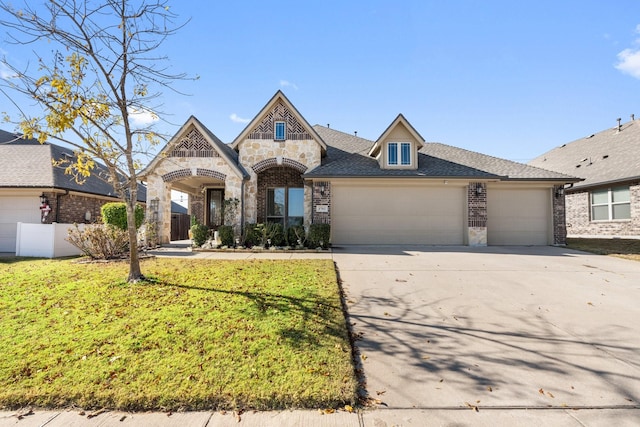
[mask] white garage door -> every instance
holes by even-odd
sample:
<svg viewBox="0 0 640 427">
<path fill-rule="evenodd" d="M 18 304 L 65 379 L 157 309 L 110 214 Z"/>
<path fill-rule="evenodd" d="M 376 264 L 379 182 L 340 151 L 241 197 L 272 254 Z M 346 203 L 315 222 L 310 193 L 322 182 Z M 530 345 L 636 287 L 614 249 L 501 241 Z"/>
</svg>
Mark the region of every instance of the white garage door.
<svg viewBox="0 0 640 427">
<path fill-rule="evenodd" d="M 331 216 L 332 243 L 336 245 L 343 244 L 410 244 L 455 245 L 463 244 L 465 201 L 465 192 L 463 188 L 450 186 L 432 187 L 421 185 L 396 185 L 392 186 L 376 185 L 363 186 L 333 183 L 332 187 Z"/>
<path fill-rule="evenodd" d="M 487 241 L 489 245 L 547 245 L 552 243 L 551 234 L 551 198 L 549 189 L 502 189 L 489 187 L 487 191 Z"/>
<path fill-rule="evenodd" d="M 24 197 L 18 196 L 0 196 L 0 252 L 11 252 L 15 253 L 16 247 L 16 234 L 18 222 L 31 223 L 39 223 L 40 219 L 39 200 L 37 196 Z"/>
</svg>

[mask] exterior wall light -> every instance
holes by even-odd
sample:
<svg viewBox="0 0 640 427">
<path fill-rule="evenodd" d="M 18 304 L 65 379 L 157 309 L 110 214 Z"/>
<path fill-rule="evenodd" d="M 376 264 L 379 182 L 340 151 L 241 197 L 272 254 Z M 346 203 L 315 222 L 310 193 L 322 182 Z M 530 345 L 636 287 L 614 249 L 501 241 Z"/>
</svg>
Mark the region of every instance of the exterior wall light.
<svg viewBox="0 0 640 427">
<path fill-rule="evenodd" d="M 476 188 L 476 195 L 479 196 L 484 192 L 482 191 L 484 191 L 482 186 L 478 185 Z"/>
<path fill-rule="evenodd" d="M 555 197 L 558 198 L 564 195 L 564 188 L 562 187 L 558 187 L 560 188 L 557 188 L 555 193 Z"/>
<path fill-rule="evenodd" d="M 43 192 L 40 197 L 40 203 L 43 204 L 48 204 L 48 199 Z"/>
</svg>

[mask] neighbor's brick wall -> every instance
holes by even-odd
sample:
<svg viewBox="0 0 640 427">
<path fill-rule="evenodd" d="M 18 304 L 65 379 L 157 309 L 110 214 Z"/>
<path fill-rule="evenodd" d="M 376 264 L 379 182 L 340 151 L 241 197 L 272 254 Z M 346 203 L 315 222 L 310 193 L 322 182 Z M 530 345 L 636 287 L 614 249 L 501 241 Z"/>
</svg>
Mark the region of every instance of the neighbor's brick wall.
<svg viewBox="0 0 640 427">
<path fill-rule="evenodd" d="M 557 245 L 565 245 L 567 232 L 566 225 L 566 206 L 565 195 L 560 195 L 556 198 L 556 194 L 559 189 L 563 187 L 562 185 L 558 186 L 555 186 L 553 190 L 553 227 L 554 239 L 553 243 Z"/>
<path fill-rule="evenodd" d="M 323 224 L 331 224 L 331 183 L 327 181 L 328 182 L 314 182 L 313 187 L 313 204 L 312 223 Z M 328 212 L 316 212 L 316 205 L 321 205 L 328 206 Z M 324 187 L 324 195 L 321 193 Z"/>
<path fill-rule="evenodd" d="M 611 237 L 640 236 L 640 182 L 635 182 L 630 185 L 631 220 L 606 221 L 594 222 L 590 221 L 590 196 L 588 191 L 574 192 L 566 195 L 566 220 L 567 234 L 570 236 L 596 236 Z"/>
<path fill-rule="evenodd" d="M 257 179 L 257 223 L 264 223 L 266 220 L 267 206 L 267 188 L 288 187 L 304 188 L 304 181 L 300 172 L 294 169 L 281 166 L 270 168 L 258 174 Z"/>
<path fill-rule="evenodd" d="M 105 203 L 117 201 L 113 199 L 103 199 L 72 194 L 68 194 L 44 193 L 48 199 L 51 210 L 45 222 L 49 224 L 54 222 L 63 223 L 91 223 L 100 222 L 101 218 L 100 209 Z M 85 221 L 85 215 L 88 210 L 91 214 L 91 221 Z"/>
</svg>

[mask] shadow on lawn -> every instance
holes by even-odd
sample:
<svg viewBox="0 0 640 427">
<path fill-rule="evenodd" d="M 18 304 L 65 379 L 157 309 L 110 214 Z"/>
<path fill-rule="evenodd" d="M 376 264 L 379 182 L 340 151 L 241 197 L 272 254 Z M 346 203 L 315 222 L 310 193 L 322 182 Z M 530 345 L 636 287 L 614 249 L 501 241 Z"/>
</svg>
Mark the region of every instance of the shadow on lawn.
<svg viewBox="0 0 640 427">
<path fill-rule="evenodd" d="M 334 305 L 326 298 L 319 297 L 311 294 L 303 298 L 265 292 L 256 292 L 236 290 L 228 290 L 171 283 L 153 279 L 149 281 L 156 284 L 184 289 L 193 290 L 244 297 L 253 304 L 253 312 L 248 314 L 264 318 L 271 315 L 294 314 L 300 315 L 302 319 L 302 325 L 298 327 L 281 328 L 279 333 L 285 343 L 293 347 L 316 347 L 320 345 L 319 335 L 328 335 L 340 338 L 346 342 L 348 338 L 344 323 L 342 307 Z"/>
</svg>

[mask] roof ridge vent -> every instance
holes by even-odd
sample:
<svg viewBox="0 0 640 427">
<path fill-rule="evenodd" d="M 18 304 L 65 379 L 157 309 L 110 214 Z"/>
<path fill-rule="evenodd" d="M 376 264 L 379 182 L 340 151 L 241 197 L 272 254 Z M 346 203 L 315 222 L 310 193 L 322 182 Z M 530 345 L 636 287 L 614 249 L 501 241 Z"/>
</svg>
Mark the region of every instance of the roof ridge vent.
<svg viewBox="0 0 640 427">
<path fill-rule="evenodd" d="M 621 118 L 618 118 L 616 119 L 618 123 L 617 127 L 617 131 L 620 132 L 621 130 Z"/>
</svg>

